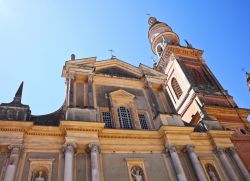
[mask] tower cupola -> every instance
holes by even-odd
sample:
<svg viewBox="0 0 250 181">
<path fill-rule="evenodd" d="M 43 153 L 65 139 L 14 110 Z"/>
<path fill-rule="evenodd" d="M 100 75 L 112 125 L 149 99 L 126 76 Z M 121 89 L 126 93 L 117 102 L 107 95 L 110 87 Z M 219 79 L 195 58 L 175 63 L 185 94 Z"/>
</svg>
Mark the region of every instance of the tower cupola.
<svg viewBox="0 0 250 181">
<path fill-rule="evenodd" d="M 150 26 L 148 33 L 148 37 L 150 42 L 152 51 L 159 57 L 160 57 L 163 51 L 167 44 L 174 45 L 178 45 L 179 43 L 179 38 L 177 34 L 172 31 L 172 28 L 165 23 L 159 21 L 154 17 L 150 17 L 148 21 L 148 22 Z"/>
</svg>

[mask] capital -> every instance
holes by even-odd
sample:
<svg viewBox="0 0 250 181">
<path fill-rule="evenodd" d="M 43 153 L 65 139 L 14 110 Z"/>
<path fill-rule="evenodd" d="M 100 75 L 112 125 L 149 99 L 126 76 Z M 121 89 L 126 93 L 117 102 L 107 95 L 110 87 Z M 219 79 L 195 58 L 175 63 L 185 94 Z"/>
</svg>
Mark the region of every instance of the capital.
<svg viewBox="0 0 250 181">
<path fill-rule="evenodd" d="M 64 143 L 64 144 L 62 148 L 63 153 L 64 152 L 68 152 L 75 153 L 77 147 L 76 143 L 72 142 L 68 142 Z"/>
<path fill-rule="evenodd" d="M 228 150 L 229 151 L 233 154 L 235 154 L 237 150 L 235 147 L 232 147 L 228 148 Z"/>
<path fill-rule="evenodd" d="M 195 146 L 192 144 L 188 144 L 186 147 L 185 151 L 189 152 L 189 153 L 194 151 Z"/>
<path fill-rule="evenodd" d="M 171 146 L 166 147 L 166 152 L 172 153 L 177 151 L 176 150 L 176 149 L 174 145 L 169 145 Z"/>
<path fill-rule="evenodd" d="M 216 149 L 216 153 L 220 156 L 225 153 L 225 148 L 217 147 Z"/>
<path fill-rule="evenodd" d="M 90 151 L 90 152 L 94 153 L 92 152 L 98 152 L 98 154 L 100 150 L 99 146 L 100 148 L 99 143 L 90 143 L 88 146 L 88 147 Z"/>
<path fill-rule="evenodd" d="M 17 145 L 11 144 L 13 145 L 9 145 L 8 148 L 10 151 L 11 155 L 18 154 L 22 151 L 24 150 L 24 149 L 23 145 L 19 144 Z"/>
</svg>

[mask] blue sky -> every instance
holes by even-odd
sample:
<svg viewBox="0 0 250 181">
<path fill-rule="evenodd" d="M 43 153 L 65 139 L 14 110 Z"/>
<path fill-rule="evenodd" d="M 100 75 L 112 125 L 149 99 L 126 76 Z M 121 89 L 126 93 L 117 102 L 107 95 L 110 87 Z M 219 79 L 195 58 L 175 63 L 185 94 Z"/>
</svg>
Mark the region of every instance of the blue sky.
<svg viewBox="0 0 250 181">
<path fill-rule="evenodd" d="M 114 49 L 116 57 L 137 66 L 140 62 L 147 65 L 152 66 L 151 58 L 153 55 L 147 37 L 148 26 L 147 21 L 147 12 L 171 26 L 181 39 L 181 44 L 185 38 L 196 48 L 205 50 L 203 57 L 212 71 L 224 87 L 234 98 L 240 107 L 250 108 L 250 93 L 247 88 L 244 72 L 240 71 L 244 66 L 250 73 L 250 1 L 221 0 L 217 1 L 199 1 L 191 0 L 187 1 L 173 0 L 125 0 L 121 1 L 109 0 L 74 1 L 58 0 L 51 1 L 47 0 L 26 1 L 14 0 L 0 0 L 0 103 L 12 101 L 14 95 L 21 81 L 24 81 L 23 103 L 30 105 L 33 114 L 43 114 L 55 111 L 62 105 L 65 95 L 65 87 L 64 80 L 61 76 L 61 71 L 65 61 L 69 59 L 71 53 L 75 53 L 77 58 L 91 57 L 96 56 L 99 60 L 111 58 L 108 49 Z"/>
</svg>

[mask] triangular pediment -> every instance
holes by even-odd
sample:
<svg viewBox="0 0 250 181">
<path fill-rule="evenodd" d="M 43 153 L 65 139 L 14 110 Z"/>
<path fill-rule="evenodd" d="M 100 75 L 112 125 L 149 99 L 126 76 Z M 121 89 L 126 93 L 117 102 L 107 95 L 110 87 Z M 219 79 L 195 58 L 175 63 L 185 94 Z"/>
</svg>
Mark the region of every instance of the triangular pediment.
<svg viewBox="0 0 250 181">
<path fill-rule="evenodd" d="M 132 99 L 135 97 L 134 95 L 124 90 L 120 89 L 115 91 L 114 91 L 110 93 L 110 96 L 113 98 L 111 99 L 117 98 Z"/>
<path fill-rule="evenodd" d="M 147 66 L 143 64 L 142 65 L 141 63 L 139 67 L 143 74 L 147 76 L 151 76 L 162 77 L 166 77 L 166 75 L 156 70 L 154 70 L 154 69 Z"/>
<path fill-rule="evenodd" d="M 120 77 L 133 78 L 137 78 L 137 79 L 142 77 L 141 71 L 136 67 L 118 59 L 109 59 L 111 60 L 100 61 L 95 63 L 95 73 L 99 74 L 103 74 Z"/>
</svg>

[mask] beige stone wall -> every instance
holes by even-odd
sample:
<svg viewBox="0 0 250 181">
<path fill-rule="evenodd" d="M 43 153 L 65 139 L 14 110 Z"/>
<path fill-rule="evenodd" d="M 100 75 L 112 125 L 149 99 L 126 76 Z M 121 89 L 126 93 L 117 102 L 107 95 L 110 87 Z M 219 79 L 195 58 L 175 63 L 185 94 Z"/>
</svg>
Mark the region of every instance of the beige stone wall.
<svg viewBox="0 0 250 181">
<path fill-rule="evenodd" d="M 157 153 L 151 154 L 142 154 L 134 153 L 129 154 L 123 153 L 113 153 L 107 154 L 107 153 L 102 155 L 103 160 L 102 161 L 104 171 L 104 180 L 111 181 L 128 181 L 129 179 L 128 167 L 127 166 L 126 159 L 143 159 L 144 161 L 144 165 L 147 177 L 147 180 L 151 181 L 170 180 L 171 176 L 168 174 L 168 170 L 166 166 L 166 163 L 164 163 L 164 160 L 166 156 L 165 154 L 155 154 Z M 170 166 L 171 168 L 171 165 L 167 165 Z"/>
</svg>

